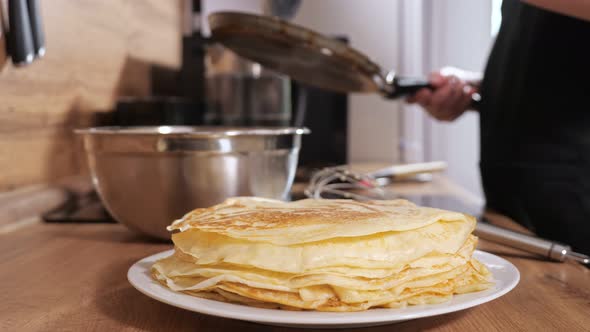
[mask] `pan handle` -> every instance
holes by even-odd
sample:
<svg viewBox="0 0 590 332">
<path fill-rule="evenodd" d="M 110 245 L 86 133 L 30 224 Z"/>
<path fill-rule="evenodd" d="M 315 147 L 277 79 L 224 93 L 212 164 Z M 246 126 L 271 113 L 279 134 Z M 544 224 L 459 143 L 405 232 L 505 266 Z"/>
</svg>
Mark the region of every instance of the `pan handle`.
<svg viewBox="0 0 590 332">
<path fill-rule="evenodd" d="M 378 80 L 377 81 L 383 96 L 388 99 L 394 99 L 416 93 L 419 90 L 423 88 L 433 89 L 433 87 L 427 79 L 422 78 L 398 77 L 394 70 L 388 72 L 383 76 L 377 76 Z"/>
<path fill-rule="evenodd" d="M 419 90 L 423 88 L 433 89 L 433 87 L 428 80 L 423 79 L 419 78 L 401 77 L 396 77 L 391 84 L 391 90 L 385 94 L 385 97 L 389 99 L 394 99 L 402 97 L 416 93 Z M 478 93 L 473 93 L 470 108 L 474 110 L 478 110 L 481 102 L 481 95 Z"/>
<path fill-rule="evenodd" d="M 426 88 L 431 89 L 433 88 L 429 81 L 424 79 L 416 78 L 403 77 L 399 77 L 394 80 L 392 92 L 387 95 L 387 98 L 396 98 L 416 93 L 419 89 Z"/>
</svg>

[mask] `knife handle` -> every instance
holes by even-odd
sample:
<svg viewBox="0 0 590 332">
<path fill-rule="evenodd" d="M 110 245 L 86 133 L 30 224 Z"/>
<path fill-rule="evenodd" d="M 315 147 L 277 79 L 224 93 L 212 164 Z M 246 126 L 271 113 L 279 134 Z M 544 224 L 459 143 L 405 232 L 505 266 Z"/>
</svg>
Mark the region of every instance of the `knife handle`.
<svg viewBox="0 0 590 332">
<path fill-rule="evenodd" d="M 39 2 L 38 0 L 27 0 L 27 5 L 28 9 L 33 40 L 34 50 L 35 56 L 38 58 L 45 56 L 45 38 L 43 28 L 42 19 Z"/>
<path fill-rule="evenodd" d="M 10 0 L 8 1 L 9 35 L 9 50 L 13 63 L 17 66 L 25 65 L 32 62 L 35 54 L 34 51 L 33 37 L 32 35 L 27 4 L 26 0 Z"/>
</svg>

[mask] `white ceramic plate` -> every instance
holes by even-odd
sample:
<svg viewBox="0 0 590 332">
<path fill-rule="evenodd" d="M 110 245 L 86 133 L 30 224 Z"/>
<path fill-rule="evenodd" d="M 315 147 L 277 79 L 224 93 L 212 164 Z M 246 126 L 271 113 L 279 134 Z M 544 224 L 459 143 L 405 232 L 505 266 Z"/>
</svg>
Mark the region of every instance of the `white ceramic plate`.
<svg viewBox="0 0 590 332">
<path fill-rule="evenodd" d="M 168 250 L 145 258 L 134 264 L 128 271 L 128 279 L 135 288 L 146 295 L 159 301 L 178 307 L 203 314 L 273 325 L 316 328 L 337 328 L 381 325 L 413 319 L 438 315 L 458 311 L 479 305 L 493 300 L 505 294 L 514 288 L 518 283 L 520 276 L 516 267 L 504 259 L 488 253 L 476 250 L 473 256 L 486 265 L 493 275 L 495 284 L 492 288 L 484 291 L 454 296 L 452 300 L 441 304 L 412 306 L 401 309 L 371 309 L 366 311 L 346 313 L 303 311 L 291 311 L 257 308 L 204 299 L 172 291 L 152 279 L 150 275 L 150 268 L 155 261 L 172 254 L 174 250 Z"/>
</svg>

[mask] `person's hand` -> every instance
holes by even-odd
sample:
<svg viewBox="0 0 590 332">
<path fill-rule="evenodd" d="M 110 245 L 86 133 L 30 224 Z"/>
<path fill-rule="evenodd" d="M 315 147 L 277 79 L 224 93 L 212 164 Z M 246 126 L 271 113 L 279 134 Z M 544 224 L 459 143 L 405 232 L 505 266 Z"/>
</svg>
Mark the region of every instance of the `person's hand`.
<svg viewBox="0 0 590 332">
<path fill-rule="evenodd" d="M 443 121 L 452 121 L 459 117 L 469 108 L 472 100 L 472 96 L 478 90 L 473 86 L 453 75 L 445 76 L 438 72 L 431 74 L 430 81 L 433 89 L 422 89 L 405 100 L 410 103 L 417 103 L 423 107 L 429 114 L 438 120 Z"/>
</svg>

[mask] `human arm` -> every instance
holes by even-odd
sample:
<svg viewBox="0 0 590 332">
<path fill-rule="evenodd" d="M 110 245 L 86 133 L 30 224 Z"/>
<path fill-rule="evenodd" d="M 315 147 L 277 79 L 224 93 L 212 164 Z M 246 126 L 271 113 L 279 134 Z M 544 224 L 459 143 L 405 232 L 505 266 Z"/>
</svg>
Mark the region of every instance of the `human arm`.
<svg viewBox="0 0 590 332">
<path fill-rule="evenodd" d="M 437 72 L 431 74 L 430 81 L 433 89 L 422 89 L 407 99 L 407 102 L 420 104 L 429 114 L 438 120 L 443 121 L 452 121 L 459 117 L 467 110 L 472 109 L 473 95 L 477 93 L 481 79 L 481 74 L 473 72 L 466 71 L 451 67 L 446 67 Z"/>
<path fill-rule="evenodd" d="M 569 16 L 588 21 L 590 21 L 590 0 L 522 0 L 524 3 L 557 13 Z"/>
</svg>

